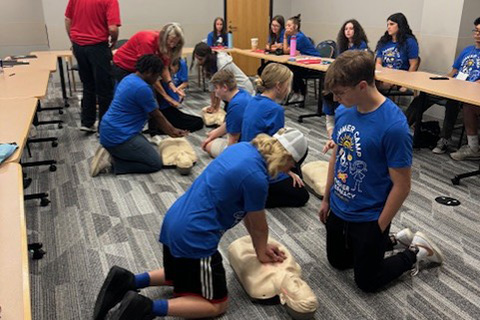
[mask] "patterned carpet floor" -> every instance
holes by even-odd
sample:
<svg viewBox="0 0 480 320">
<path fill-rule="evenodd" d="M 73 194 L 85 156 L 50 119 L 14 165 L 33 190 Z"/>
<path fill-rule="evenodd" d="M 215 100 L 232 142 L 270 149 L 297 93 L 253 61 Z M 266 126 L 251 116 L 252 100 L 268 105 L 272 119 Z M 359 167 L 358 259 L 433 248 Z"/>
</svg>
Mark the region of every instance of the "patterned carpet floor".
<svg viewBox="0 0 480 320">
<path fill-rule="evenodd" d="M 49 172 L 48 167 L 25 168 L 25 172 L 35 180 L 25 192 L 49 191 L 51 203 L 48 207 L 40 207 L 37 201 L 26 201 L 26 211 L 29 241 L 43 241 L 47 255 L 41 260 L 30 260 L 30 271 L 33 317 L 38 320 L 69 319 L 91 319 L 94 300 L 110 267 L 115 264 L 137 273 L 162 267 L 162 251 L 157 239 L 164 214 L 169 206 L 183 193 L 211 160 L 199 147 L 208 129 L 190 135 L 188 139 L 195 148 L 200 159 L 189 176 L 180 176 L 175 170 L 165 169 L 153 174 L 116 176 L 108 174 L 92 178 L 88 175 L 90 161 L 99 143 L 95 135 L 79 131 L 80 116 L 79 95 L 75 94 L 70 100 L 71 105 L 62 116 L 54 112 L 42 112 L 41 119 L 59 117 L 66 122 L 62 130 L 52 125 L 37 128 L 37 137 L 58 135 L 60 145 L 54 149 L 48 143 L 32 145 L 32 160 L 55 158 L 58 162 L 57 172 Z M 319 306 L 314 319 L 480 319 L 480 179 L 476 177 L 463 180 L 460 186 L 453 186 L 449 180 L 456 174 L 477 169 L 478 162 L 455 162 L 447 155 L 434 155 L 426 149 L 415 150 L 411 193 L 393 222 L 392 232 L 409 226 L 413 231 L 422 230 L 429 234 L 443 251 L 446 261 L 441 268 L 425 269 L 412 278 L 408 273 L 380 292 L 373 294 L 365 294 L 355 287 L 352 271 L 339 272 L 328 264 L 325 251 L 325 229 L 318 219 L 319 200 L 313 196 L 305 207 L 298 209 L 268 209 L 270 235 L 288 247 L 303 270 L 303 277 L 317 295 Z M 291 319 L 282 305 L 269 306 L 254 304 L 247 297 L 227 261 L 225 261 L 230 298 L 229 311 L 220 319 Z M 298 115 L 311 112 L 316 108 L 316 102 L 311 97 L 305 109 L 286 107 L 287 126 L 300 129 L 308 138 L 310 149 L 307 161 L 329 159 L 320 152 L 326 139 L 324 118 L 310 118 L 301 124 L 296 121 Z M 208 93 L 202 92 L 193 82 L 184 107 L 185 111 L 199 114 L 201 108 L 209 103 Z M 224 235 L 220 248 L 225 257 L 228 244 L 247 233 L 243 225 L 239 225 Z M 61 105 L 60 87 L 51 82 L 48 98 L 43 102 L 45 106 Z M 461 205 L 456 207 L 442 206 L 433 200 L 440 194 L 460 199 Z M 172 292 L 167 288 L 149 288 L 142 292 L 152 298 L 168 298 Z"/>
</svg>

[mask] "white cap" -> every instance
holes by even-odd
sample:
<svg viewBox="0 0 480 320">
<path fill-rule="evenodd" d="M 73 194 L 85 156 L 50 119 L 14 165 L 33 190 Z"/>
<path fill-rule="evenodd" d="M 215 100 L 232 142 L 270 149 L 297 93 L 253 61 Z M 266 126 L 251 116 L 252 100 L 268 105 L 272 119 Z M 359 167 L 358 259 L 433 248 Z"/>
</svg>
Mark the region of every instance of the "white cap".
<svg viewBox="0 0 480 320">
<path fill-rule="evenodd" d="M 303 134 L 299 130 L 291 128 L 285 128 L 285 131 L 282 133 L 277 132 L 273 137 L 277 139 L 288 152 L 292 155 L 293 159 L 297 162 L 301 160 L 305 155 L 307 151 L 308 147 L 307 142 Z"/>
</svg>

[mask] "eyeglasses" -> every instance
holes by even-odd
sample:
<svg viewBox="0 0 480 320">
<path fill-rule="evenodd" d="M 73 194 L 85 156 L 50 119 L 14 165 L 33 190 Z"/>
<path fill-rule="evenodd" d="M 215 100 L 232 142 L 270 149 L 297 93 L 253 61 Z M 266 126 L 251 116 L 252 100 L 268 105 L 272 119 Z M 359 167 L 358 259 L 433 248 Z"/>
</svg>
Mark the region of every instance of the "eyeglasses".
<svg viewBox="0 0 480 320">
<path fill-rule="evenodd" d="M 480 30 L 478 29 L 474 29 L 473 28 L 472 33 L 476 34 L 480 34 Z"/>
</svg>

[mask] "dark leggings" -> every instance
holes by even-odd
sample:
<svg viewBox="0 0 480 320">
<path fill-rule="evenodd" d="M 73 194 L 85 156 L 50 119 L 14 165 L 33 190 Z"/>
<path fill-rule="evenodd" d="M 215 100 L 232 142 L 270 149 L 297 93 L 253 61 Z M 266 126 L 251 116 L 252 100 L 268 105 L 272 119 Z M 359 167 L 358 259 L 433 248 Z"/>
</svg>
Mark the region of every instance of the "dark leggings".
<svg viewBox="0 0 480 320">
<path fill-rule="evenodd" d="M 377 221 L 363 222 L 349 222 L 340 218 L 331 211 L 326 223 L 327 239 L 327 256 L 328 260 L 333 267 L 341 270 L 348 269 L 353 267 L 354 271 L 355 282 L 360 289 L 367 292 L 372 292 L 376 291 L 400 276 L 405 272 L 411 269 L 416 261 L 416 254 L 408 249 L 384 259 L 385 252 L 393 249 L 389 234 L 390 225 L 382 234 Z"/>
<path fill-rule="evenodd" d="M 309 198 L 309 194 L 305 187 L 293 187 L 293 178 L 289 177 L 288 178 L 275 183 L 269 185 L 268 195 L 266 204 L 266 208 L 285 207 L 302 207 L 308 202 Z"/>
</svg>

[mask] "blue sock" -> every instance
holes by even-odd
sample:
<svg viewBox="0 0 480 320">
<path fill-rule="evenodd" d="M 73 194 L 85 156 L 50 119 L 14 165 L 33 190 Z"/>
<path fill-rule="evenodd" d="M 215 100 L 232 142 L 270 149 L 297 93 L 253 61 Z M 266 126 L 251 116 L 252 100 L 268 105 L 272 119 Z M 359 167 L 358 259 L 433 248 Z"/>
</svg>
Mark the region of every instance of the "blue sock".
<svg viewBox="0 0 480 320">
<path fill-rule="evenodd" d="M 148 273 L 146 272 L 144 273 L 135 275 L 135 285 L 137 289 L 141 289 L 149 286 L 150 284 L 150 277 Z"/>
<path fill-rule="evenodd" d="M 155 316 L 160 316 L 162 317 L 167 316 L 168 312 L 168 300 L 157 300 L 153 301 L 153 306 L 152 311 Z"/>
</svg>

